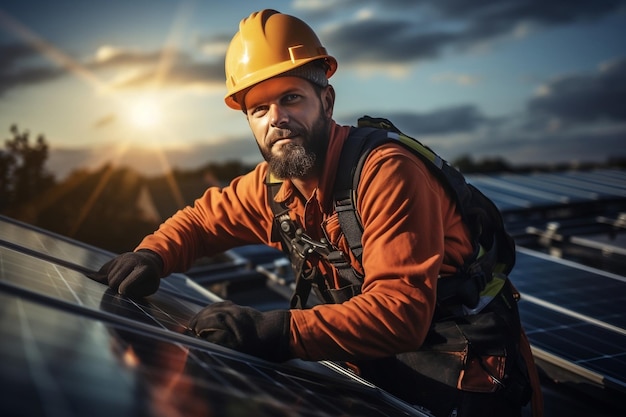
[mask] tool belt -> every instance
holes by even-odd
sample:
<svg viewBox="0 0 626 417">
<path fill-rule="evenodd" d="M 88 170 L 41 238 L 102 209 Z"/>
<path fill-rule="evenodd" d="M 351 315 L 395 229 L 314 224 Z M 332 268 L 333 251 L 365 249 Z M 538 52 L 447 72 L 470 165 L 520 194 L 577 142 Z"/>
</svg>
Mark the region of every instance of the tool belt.
<svg viewBox="0 0 626 417">
<path fill-rule="evenodd" d="M 448 311 L 458 311 L 458 308 L 445 308 L 445 312 L 437 311 L 424 343 L 417 351 L 398 354 L 393 357 L 357 363 L 363 377 L 377 385 L 409 400 L 419 397 L 419 391 L 456 390 L 478 393 L 499 393 L 514 405 L 522 406 L 528 403 L 531 393 L 531 388 L 525 364 L 519 353 L 520 326 L 514 288 L 506 277 L 500 290 L 490 303 L 476 315 L 450 316 Z"/>
</svg>

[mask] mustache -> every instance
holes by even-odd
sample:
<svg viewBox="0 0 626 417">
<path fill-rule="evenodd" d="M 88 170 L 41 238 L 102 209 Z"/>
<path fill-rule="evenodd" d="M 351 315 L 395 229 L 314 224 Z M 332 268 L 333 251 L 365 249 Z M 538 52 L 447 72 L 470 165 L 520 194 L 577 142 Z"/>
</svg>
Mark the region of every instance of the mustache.
<svg viewBox="0 0 626 417">
<path fill-rule="evenodd" d="M 303 135 L 298 129 L 296 129 L 289 127 L 287 128 L 274 129 L 271 134 L 267 136 L 267 141 L 268 145 L 272 145 L 279 140 L 296 136 Z"/>
</svg>

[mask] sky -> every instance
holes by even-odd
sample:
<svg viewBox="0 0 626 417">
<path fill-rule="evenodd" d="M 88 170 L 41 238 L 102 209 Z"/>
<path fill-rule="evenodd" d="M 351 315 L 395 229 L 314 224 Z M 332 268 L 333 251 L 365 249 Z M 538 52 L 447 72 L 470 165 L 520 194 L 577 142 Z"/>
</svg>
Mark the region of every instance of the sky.
<svg viewBox="0 0 626 417">
<path fill-rule="evenodd" d="M 241 20 L 261 8 L 271 8 L 301 18 L 313 28 L 328 51 L 340 64 L 331 81 L 337 93 L 334 118 L 340 124 L 354 124 L 362 114 L 388 118 L 406 133 L 425 143 L 450 162 L 466 154 L 477 160 L 500 157 L 514 164 L 606 161 L 608 157 L 626 157 L 626 0 L 370 0 L 212 1 L 136 0 L 80 1 L 60 0 L 0 0 L 0 140 L 9 139 L 12 124 L 33 137 L 43 134 L 50 146 L 48 169 L 60 179 L 76 169 L 98 169 L 103 163 L 127 164 L 150 176 L 172 169 L 194 169 L 209 163 L 237 159 L 252 164 L 262 160 L 243 114 L 227 107 L 223 100 L 225 93 L 224 53 Z"/>
</svg>

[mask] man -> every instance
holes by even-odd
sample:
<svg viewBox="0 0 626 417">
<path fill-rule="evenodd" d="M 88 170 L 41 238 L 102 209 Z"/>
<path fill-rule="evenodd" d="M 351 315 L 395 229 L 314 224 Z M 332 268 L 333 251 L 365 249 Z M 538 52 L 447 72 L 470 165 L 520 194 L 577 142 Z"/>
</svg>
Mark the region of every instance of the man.
<svg viewBox="0 0 626 417">
<path fill-rule="evenodd" d="M 423 360 L 414 355 L 427 340 L 436 311 L 437 281 L 453 275 L 473 252 L 468 230 L 443 186 L 417 157 L 400 145 L 388 143 L 375 149 L 364 164 L 357 192 L 357 209 L 364 229 L 362 237 L 362 265 L 350 255 L 348 261 L 364 275 L 360 293 L 342 303 L 318 305 L 312 308 L 262 312 L 228 302 L 213 304 L 200 311 L 189 324 L 198 337 L 273 361 L 293 359 L 351 361 L 365 377 L 408 401 L 427 407 L 438 416 L 509 416 L 520 415 L 522 400 L 510 398 L 510 389 L 504 389 L 511 377 L 505 374 L 523 361 L 518 353 L 472 357 L 450 385 L 422 372 Z M 243 111 L 265 161 L 222 189 L 210 188 L 196 202 L 168 219 L 155 233 L 144 238 L 134 252 L 120 255 L 102 267 L 99 278 L 122 294 L 145 297 L 158 289 L 160 277 L 189 268 L 195 259 L 241 245 L 259 243 L 281 248 L 275 236 L 274 215 L 268 200 L 267 173 L 283 182 L 273 199 L 288 209 L 290 216 L 311 240 L 326 241 L 346 254 L 351 254 L 332 205 L 332 192 L 342 146 L 350 132 L 350 127 L 337 125 L 332 119 L 335 93 L 328 80 L 337 69 L 337 60 L 328 54 L 311 28 L 299 19 L 270 10 L 262 10 L 241 21 L 238 33 L 233 37 L 226 56 L 227 106 Z M 317 270 L 329 290 L 341 288 L 347 284 L 323 256 L 308 258 L 307 268 Z M 448 372 L 445 364 L 435 361 L 435 374 Z M 457 352 L 447 356 L 459 363 Z"/>
</svg>

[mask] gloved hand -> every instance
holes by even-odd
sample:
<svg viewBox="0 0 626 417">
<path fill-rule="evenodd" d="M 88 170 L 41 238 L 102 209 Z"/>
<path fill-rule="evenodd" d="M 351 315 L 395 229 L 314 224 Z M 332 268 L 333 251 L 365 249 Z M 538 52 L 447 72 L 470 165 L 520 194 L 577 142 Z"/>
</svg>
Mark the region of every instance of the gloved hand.
<svg viewBox="0 0 626 417">
<path fill-rule="evenodd" d="M 209 305 L 200 311 L 191 319 L 189 326 L 196 336 L 217 344 L 270 361 L 281 362 L 291 358 L 289 347 L 290 314 L 288 310 L 278 310 L 267 312 L 261 312 L 249 307 L 239 306 L 230 301 L 226 301 Z"/>
<path fill-rule="evenodd" d="M 108 285 L 111 289 L 116 290 L 119 294 L 123 294 L 131 297 L 143 297 L 152 294 L 158 290 L 160 282 L 160 277 L 163 267 L 163 263 L 159 255 L 152 251 L 144 249 L 133 252 L 128 252 L 117 256 L 104 264 L 97 273 L 88 276 L 97 281 Z"/>
</svg>

